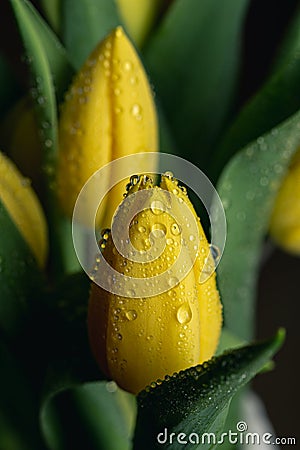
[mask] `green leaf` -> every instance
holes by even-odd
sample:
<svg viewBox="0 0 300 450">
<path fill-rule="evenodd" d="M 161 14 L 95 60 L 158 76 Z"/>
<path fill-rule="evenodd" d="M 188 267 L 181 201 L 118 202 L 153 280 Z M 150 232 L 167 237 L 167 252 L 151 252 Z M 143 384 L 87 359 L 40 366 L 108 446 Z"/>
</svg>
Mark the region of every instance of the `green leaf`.
<svg viewBox="0 0 300 450">
<path fill-rule="evenodd" d="M 135 402 L 133 396 L 117 389 L 115 383 L 107 381 L 96 365 L 89 348 L 87 329 L 87 312 L 90 283 L 89 279 L 83 272 L 65 277 L 48 296 L 48 309 L 45 314 L 48 320 L 44 325 L 44 333 L 45 341 L 43 345 L 47 367 L 41 398 L 41 407 L 40 416 L 41 426 L 50 448 L 56 449 L 73 448 L 83 438 L 82 448 L 99 449 L 129 449 L 129 439 L 133 432 L 133 424 L 135 417 Z"/>
<path fill-rule="evenodd" d="M 212 171 L 216 179 L 224 165 L 230 158 L 234 154 L 243 147 L 283 121 L 296 112 L 300 107 L 300 93 L 299 89 L 300 77 L 300 34 L 299 30 L 300 18 L 300 8 L 279 53 L 278 60 L 269 78 L 259 91 L 243 108 L 238 115 L 236 119 L 226 133 L 219 147 L 214 154 Z"/>
<path fill-rule="evenodd" d="M 267 232 L 274 201 L 283 177 L 288 167 L 292 156 L 299 146 L 300 138 L 300 130 L 299 125 L 300 111 L 290 119 L 249 145 L 235 156 L 225 168 L 220 178 L 217 188 L 225 209 L 228 228 L 225 250 L 218 268 L 218 283 L 224 308 L 225 326 L 239 338 L 247 340 L 253 335 L 255 306 L 256 286 L 264 237 Z M 219 231 L 216 227 L 215 231 L 218 236 Z"/>
<path fill-rule="evenodd" d="M 40 0 L 40 2 L 47 18 L 52 27 L 55 31 L 57 33 L 59 33 L 61 24 L 61 0 Z"/>
<path fill-rule="evenodd" d="M 79 69 L 84 62 L 95 47 L 110 31 L 121 23 L 116 5 L 114 0 L 63 0 L 62 3 L 63 19 L 62 17 L 63 24 L 62 28 L 64 34 L 63 39 L 65 43 L 68 53 L 75 68 Z"/>
<path fill-rule="evenodd" d="M 274 73 L 281 68 L 292 62 L 299 51 L 300 39 L 300 7 L 298 7 L 293 16 L 285 37 L 278 50 L 275 62 L 272 68 L 272 72 Z"/>
<path fill-rule="evenodd" d="M 87 330 L 87 313 L 90 285 L 90 281 L 85 273 L 80 272 L 76 274 L 70 275 L 62 280 L 56 287 L 54 291 L 50 293 L 47 301 L 48 307 L 47 313 L 48 319 L 47 325 L 45 325 L 44 335 L 47 340 L 45 344 L 47 351 L 47 371 L 43 389 L 42 402 L 47 402 L 51 396 L 62 390 L 75 386 L 79 383 L 103 379 L 105 379 L 96 365 L 90 351 Z M 55 327 L 55 333 L 52 332 Z"/>
<path fill-rule="evenodd" d="M 203 449 L 214 448 L 214 445 L 206 443 L 201 444 L 201 436 L 205 433 L 215 433 L 217 439 L 222 431 L 231 399 L 239 389 L 252 379 L 281 346 L 284 339 L 284 333 L 281 329 L 274 338 L 263 342 L 253 344 L 224 354 L 211 360 L 203 365 L 188 369 L 172 376 L 165 381 L 156 383 L 156 387 L 148 388 L 138 395 L 138 414 L 134 447 L 136 449 L 152 450 L 156 448 L 177 450 L 182 448 L 182 444 L 178 443 L 177 438 L 180 433 L 185 433 L 185 437 L 180 437 L 187 440 L 186 449 Z M 198 446 L 188 442 L 190 433 L 198 433 L 200 442 Z M 158 434 L 163 433 L 160 440 L 164 440 L 166 429 L 168 438 L 164 444 L 158 444 L 157 439 Z M 170 444 L 170 433 L 175 433 L 172 444 Z"/>
<path fill-rule="evenodd" d="M 221 2 L 217 0 L 178 0 L 173 2 L 159 28 L 145 49 L 145 56 L 148 68 L 153 80 L 158 96 L 161 100 L 172 132 L 180 150 L 182 156 L 192 157 L 194 163 L 202 164 L 208 157 L 210 149 L 216 141 L 223 128 L 231 108 L 238 74 L 241 33 L 245 14 L 248 4 L 248 0 L 226 0 Z"/>
<path fill-rule="evenodd" d="M 246 344 L 247 343 L 236 336 L 225 327 L 223 327 L 216 354 L 218 355 L 229 349 L 237 348 L 242 346 Z"/>
<path fill-rule="evenodd" d="M 31 93 L 36 106 L 43 151 L 44 170 L 47 176 L 48 182 L 46 186 L 48 195 L 47 211 L 50 222 L 50 240 L 54 266 L 60 271 L 79 267 L 72 243 L 70 224 L 59 214 L 53 189 L 55 182 L 55 167 L 57 152 L 58 128 L 57 119 L 57 104 L 56 93 L 60 102 L 64 92 L 69 83 L 73 71 L 67 59 L 65 51 L 53 33 L 27 0 L 10 0 L 18 23 L 24 44 L 33 82 Z"/>
<path fill-rule="evenodd" d="M 33 81 L 33 86 L 31 93 L 34 101 L 37 108 L 40 125 L 43 132 L 43 137 L 42 142 L 49 171 L 53 170 L 52 166 L 57 146 L 57 116 L 55 92 L 49 61 L 44 44 L 43 34 L 41 32 L 40 21 L 36 19 L 38 17 L 30 3 L 25 0 L 10 0 L 13 8 L 23 41 Z"/>
<path fill-rule="evenodd" d="M 42 283 L 42 276 L 39 270 L 35 259 L 28 245 L 24 240 L 4 206 L 0 200 L 0 228 L 1 232 L 0 241 L 0 331 L 5 337 L 9 341 L 22 345 L 24 336 L 28 331 L 32 310 L 41 291 Z"/>
<path fill-rule="evenodd" d="M 34 8 L 30 2 L 26 0 L 10 0 L 13 7 L 24 44 L 30 67 L 33 77 L 33 84 L 39 86 L 39 76 L 45 86 L 54 84 L 57 97 L 59 102 L 63 100 L 63 96 L 69 84 L 74 73 L 74 70 L 67 56 L 66 50 L 53 32 Z M 45 99 L 47 98 L 45 93 Z"/>
<path fill-rule="evenodd" d="M 90 450 L 116 450 L 128 450 L 131 448 L 130 441 L 132 436 L 136 413 L 135 396 L 120 390 L 113 382 L 109 383 L 98 382 L 85 384 L 67 391 L 54 398 L 45 411 L 44 419 L 48 420 L 47 439 L 50 448 L 56 449 L 77 448 L 87 448 Z M 52 426 L 49 422 L 50 414 L 52 415 Z M 55 427 L 53 423 L 54 413 L 56 422 Z M 60 444 L 57 444 L 58 437 Z"/>
</svg>

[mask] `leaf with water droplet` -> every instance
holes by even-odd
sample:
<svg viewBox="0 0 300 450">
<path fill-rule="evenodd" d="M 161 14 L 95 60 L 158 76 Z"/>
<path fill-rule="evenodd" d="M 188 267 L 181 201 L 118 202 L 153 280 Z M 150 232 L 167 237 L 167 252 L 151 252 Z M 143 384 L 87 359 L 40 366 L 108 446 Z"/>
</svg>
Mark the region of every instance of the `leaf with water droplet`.
<svg viewBox="0 0 300 450">
<path fill-rule="evenodd" d="M 190 433 L 199 434 L 200 442 L 197 446 L 188 440 L 184 448 L 189 449 L 203 449 L 214 448 L 206 441 L 202 446 L 200 437 L 204 433 L 216 433 L 216 440 L 221 434 L 231 400 L 238 390 L 253 378 L 282 345 L 284 338 L 284 333 L 281 329 L 274 338 L 230 351 L 205 363 L 201 366 L 194 367 L 168 377 L 161 383 L 155 383 L 140 393 L 138 397 L 138 413 L 134 444 L 134 449 L 152 450 L 157 448 L 177 450 L 182 449 L 182 445 L 177 440 L 177 435 L 182 432 L 186 434 L 187 440 Z M 175 433 L 173 443 L 169 441 L 171 433 Z M 161 443 L 158 443 L 157 438 L 160 432 Z M 166 429 L 168 437 L 164 440 Z"/>
<path fill-rule="evenodd" d="M 0 329 L 6 338 L 13 341 L 20 339 L 28 326 L 31 313 L 42 287 L 42 276 L 39 270 L 36 262 L 30 249 L 5 208 L 0 201 L 0 227 L 1 231 L 0 242 Z M 18 346 L 22 345 L 19 342 Z"/>
<path fill-rule="evenodd" d="M 18 24 L 28 60 L 33 85 L 32 96 L 38 112 L 37 119 L 40 126 L 41 141 L 43 148 L 43 154 L 44 172 L 48 180 L 47 186 L 50 202 L 54 205 L 53 192 L 56 159 L 57 143 L 57 100 L 62 101 L 62 96 L 73 74 L 73 70 L 68 60 L 65 50 L 52 31 L 31 4 L 22 0 L 10 0 Z M 78 262 L 74 250 L 69 225 L 57 212 L 52 210 L 51 215 L 53 222 L 49 232 L 53 231 L 50 241 L 53 245 L 56 256 L 54 265 L 58 266 L 60 261 L 64 259 L 63 265 L 68 265 L 71 270 L 78 267 Z M 61 251 L 59 255 L 58 246 Z"/>
<path fill-rule="evenodd" d="M 256 292 L 256 283 L 264 237 L 267 232 L 274 202 L 281 182 L 291 160 L 299 145 L 300 139 L 300 131 L 299 127 L 300 113 L 299 112 L 276 128 L 276 133 L 272 130 L 239 152 L 229 163 L 225 168 L 219 180 L 217 187 L 219 194 L 224 205 L 228 226 L 225 250 L 217 270 L 220 290 L 224 306 L 225 322 L 230 330 L 242 339 L 248 339 L 253 335 L 254 315 L 254 304 Z M 215 230 L 217 238 L 220 231 L 217 224 Z M 282 171 L 275 170 L 278 165 L 282 166 Z"/>
</svg>

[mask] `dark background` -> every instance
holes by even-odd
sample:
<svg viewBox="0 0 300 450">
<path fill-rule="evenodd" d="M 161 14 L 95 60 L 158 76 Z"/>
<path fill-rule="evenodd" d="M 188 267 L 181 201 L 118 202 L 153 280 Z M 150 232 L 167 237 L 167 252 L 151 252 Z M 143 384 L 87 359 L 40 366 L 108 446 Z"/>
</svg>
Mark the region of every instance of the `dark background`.
<svg viewBox="0 0 300 450">
<path fill-rule="evenodd" d="M 287 329 L 287 338 L 284 347 L 276 357 L 276 369 L 271 373 L 257 377 L 254 383 L 254 387 L 264 400 L 270 417 L 278 436 L 296 436 L 299 428 L 298 410 L 299 398 L 299 370 L 300 290 L 300 258 L 289 256 L 274 247 L 262 266 L 258 286 L 257 317 L 257 337 L 262 338 L 272 335 L 280 325 Z M 243 59 L 241 71 L 240 92 L 236 106 L 236 110 L 259 88 L 268 74 L 279 43 L 282 38 L 299 2 L 295 0 L 252 0 L 247 18 L 243 42 Z M 21 45 L 17 38 L 17 34 L 8 2 L 0 0 L 0 47 L 14 67 L 16 76 L 22 86 L 26 86 L 26 70 L 24 64 L 20 61 Z"/>
</svg>

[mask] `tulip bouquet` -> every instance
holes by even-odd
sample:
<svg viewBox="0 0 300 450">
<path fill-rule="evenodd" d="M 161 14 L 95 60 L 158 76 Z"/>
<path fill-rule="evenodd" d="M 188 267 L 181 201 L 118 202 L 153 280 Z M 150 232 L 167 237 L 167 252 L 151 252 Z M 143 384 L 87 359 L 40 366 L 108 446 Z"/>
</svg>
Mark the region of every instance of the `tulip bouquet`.
<svg viewBox="0 0 300 450">
<path fill-rule="evenodd" d="M 24 58 L 30 80 L 21 90 L 12 74 L 12 69 L 1 53 L 0 196 L 0 338 L 1 369 L 0 449 L 146 449 L 213 448 L 221 444 L 224 449 L 242 445 L 242 408 L 250 388 L 245 386 L 257 373 L 272 368 L 272 358 L 285 339 L 283 330 L 264 341 L 254 341 L 256 285 L 265 236 L 269 233 L 274 241 L 288 251 L 300 254 L 299 166 L 300 120 L 298 86 L 299 58 L 298 14 L 268 80 L 234 119 L 231 108 L 237 91 L 240 56 L 240 41 L 249 0 L 140 0 L 41 0 L 33 4 L 28 0 L 8 0 L 24 49 Z M 213 218 L 210 222 L 189 182 L 195 166 L 202 170 L 217 188 L 210 207 Z M 84 233 L 77 237 L 77 229 L 91 230 L 97 245 L 91 271 L 81 259 L 90 249 Z M 223 433 L 230 429 L 241 431 L 238 442 L 226 442 Z M 169 164 L 176 157 L 181 167 L 158 169 L 162 153 Z M 225 249 L 212 244 L 223 241 L 222 210 L 228 226 Z M 97 174 L 97 184 L 89 198 L 82 193 Z"/>
</svg>

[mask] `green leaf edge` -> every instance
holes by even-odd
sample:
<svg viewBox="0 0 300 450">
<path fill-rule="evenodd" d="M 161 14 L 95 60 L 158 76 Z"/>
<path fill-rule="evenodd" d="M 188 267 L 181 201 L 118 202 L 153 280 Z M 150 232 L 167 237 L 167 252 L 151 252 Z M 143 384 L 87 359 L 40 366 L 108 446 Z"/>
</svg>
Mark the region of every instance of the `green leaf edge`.
<svg viewBox="0 0 300 450">
<path fill-rule="evenodd" d="M 285 339 L 285 330 L 281 327 L 273 338 L 229 351 L 202 364 L 174 374 L 152 384 L 138 394 L 138 416 L 133 449 L 140 449 L 142 441 L 146 449 L 160 448 L 177 450 L 183 447 L 180 445 L 159 445 L 158 447 L 153 444 L 153 432 L 159 433 L 163 427 L 167 427 L 169 432 L 179 433 L 185 430 L 188 413 L 182 411 L 183 403 L 179 401 L 177 407 L 177 412 L 172 404 L 174 392 L 187 400 L 190 392 L 195 396 L 195 390 L 200 398 L 204 391 L 207 399 L 202 408 L 202 413 L 206 419 L 210 416 L 210 421 L 202 433 L 209 431 L 220 413 L 226 409 L 235 393 L 259 372 L 266 363 L 282 345 Z M 220 392 L 214 392 L 214 383 L 222 381 L 226 386 L 226 392 L 221 402 Z M 227 365 L 227 380 L 224 371 L 225 365 L 235 358 L 239 363 L 239 368 L 233 365 L 230 372 Z M 234 376 L 237 369 L 243 372 L 235 382 L 230 384 L 230 377 Z M 203 448 L 188 445 L 184 448 Z M 186 418 L 182 421 L 179 420 L 180 414 Z M 199 416 L 196 422 L 199 426 Z M 251 363 L 255 366 L 251 370 Z M 195 408 L 191 414 L 195 415 Z M 192 379 L 192 385 L 188 384 Z M 248 374 L 244 372 L 248 369 Z M 223 419 L 225 421 L 227 413 Z M 193 431 L 197 432 L 196 427 Z"/>
</svg>

